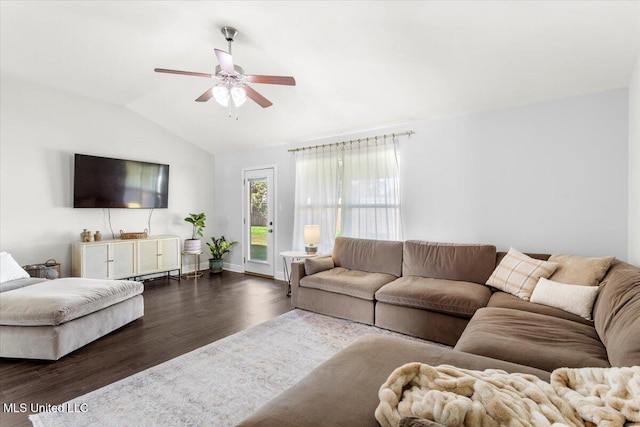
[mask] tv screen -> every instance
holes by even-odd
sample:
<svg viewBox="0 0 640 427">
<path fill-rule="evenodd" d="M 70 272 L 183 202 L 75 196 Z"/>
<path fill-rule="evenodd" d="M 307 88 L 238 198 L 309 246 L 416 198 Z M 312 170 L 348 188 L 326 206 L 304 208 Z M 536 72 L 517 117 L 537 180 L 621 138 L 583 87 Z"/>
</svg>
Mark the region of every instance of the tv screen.
<svg viewBox="0 0 640 427">
<path fill-rule="evenodd" d="M 168 208 L 168 201 L 169 165 L 101 157 L 79 154 L 75 154 L 74 183 L 74 208 Z"/>
</svg>

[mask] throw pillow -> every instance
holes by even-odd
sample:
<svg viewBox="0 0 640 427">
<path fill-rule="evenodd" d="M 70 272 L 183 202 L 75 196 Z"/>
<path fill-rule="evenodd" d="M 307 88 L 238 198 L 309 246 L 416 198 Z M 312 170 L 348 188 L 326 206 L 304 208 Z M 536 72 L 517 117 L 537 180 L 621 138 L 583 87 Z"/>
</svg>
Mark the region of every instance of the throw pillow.
<svg viewBox="0 0 640 427">
<path fill-rule="evenodd" d="M 0 283 L 4 283 L 9 281 L 14 280 L 25 278 L 29 278 L 30 276 L 13 258 L 10 253 L 3 252 L 0 256 Z"/>
<path fill-rule="evenodd" d="M 558 268 L 549 279 L 554 281 L 569 284 L 592 286 L 596 285 L 600 282 L 607 272 L 614 258 L 615 257 L 591 258 L 558 254 L 553 254 L 549 259 L 549 261 L 558 263 Z"/>
<path fill-rule="evenodd" d="M 548 279 L 540 278 L 531 296 L 530 302 L 534 303 L 541 304 L 557 308 L 580 316 L 588 320 L 592 320 L 592 310 L 600 287 L 559 283 Z"/>
<path fill-rule="evenodd" d="M 304 259 L 305 275 L 309 276 L 316 273 L 334 268 L 333 258 L 329 255 L 330 256 L 324 256 Z"/>
<path fill-rule="evenodd" d="M 508 252 L 493 272 L 486 284 L 519 297 L 528 301 L 540 277 L 548 278 L 554 272 L 558 265 L 557 263 L 553 262 L 538 260 L 532 258 L 511 247 Z"/>
</svg>

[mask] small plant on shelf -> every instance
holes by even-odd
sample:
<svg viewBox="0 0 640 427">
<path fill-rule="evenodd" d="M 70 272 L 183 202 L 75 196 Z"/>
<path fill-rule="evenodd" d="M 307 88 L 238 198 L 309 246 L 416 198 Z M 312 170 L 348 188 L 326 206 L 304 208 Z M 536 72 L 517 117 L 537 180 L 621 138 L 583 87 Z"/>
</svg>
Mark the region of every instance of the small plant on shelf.
<svg viewBox="0 0 640 427">
<path fill-rule="evenodd" d="M 203 231 L 205 227 L 206 215 L 203 213 L 198 213 L 196 214 L 190 213 L 188 217 L 183 220 L 193 225 L 192 226 L 192 239 L 185 239 L 184 250 L 188 252 L 197 252 L 201 250 L 201 243 L 200 239 L 203 235 Z"/>
<path fill-rule="evenodd" d="M 238 243 L 237 241 L 227 241 L 224 236 L 219 237 L 221 238 L 212 237 L 212 243 L 207 243 L 212 258 L 209 259 L 209 267 L 211 273 L 218 273 L 222 271 L 223 259 L 226 254 L 230 252 L 231 247 L 232 247 Z"/>
</svg>

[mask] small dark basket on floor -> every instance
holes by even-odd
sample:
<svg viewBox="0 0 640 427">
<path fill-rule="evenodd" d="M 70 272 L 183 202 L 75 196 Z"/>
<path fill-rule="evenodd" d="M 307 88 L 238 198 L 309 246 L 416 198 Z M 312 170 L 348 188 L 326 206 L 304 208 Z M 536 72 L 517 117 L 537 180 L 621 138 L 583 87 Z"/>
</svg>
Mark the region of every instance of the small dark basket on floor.
<svg viewBox="0 0 640 427">
<path fill-rule="evenodd" d="M 36 264 L 23 266 L 23 268 L 31 277 L 51 279 L 55 279 L 61 277 L 61 270 L 60 272 L 61 265 L 57 263 L 55 259 L 50 259 L 41 264 Z"/>
</svg>

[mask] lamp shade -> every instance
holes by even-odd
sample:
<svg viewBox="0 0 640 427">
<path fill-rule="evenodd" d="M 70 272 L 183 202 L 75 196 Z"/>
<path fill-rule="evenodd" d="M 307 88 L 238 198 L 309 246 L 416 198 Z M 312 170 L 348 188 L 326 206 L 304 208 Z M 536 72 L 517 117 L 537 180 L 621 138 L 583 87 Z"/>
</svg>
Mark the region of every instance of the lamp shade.
<svg viewBox="0 0 640 427">
<path fill-rule="evenodd" d="M 320 242 L 320 225 L 304 225 L 304 235 L 305 251 L 311 253 L 317 252 L 317 246 Z"/>
<path fill-rule="evenodd" d="M 235 105 L 238 107 L 242 105 L 246 100 L 247 96 L 246 95 L 246 90 L 241 86 L 235 86 L 230 89 L 231 96 Z"/>
<path fill-rule="evenodd" d="M 215 99 L 219 104 L 223 106 L 227 106 L 229 101 L 230 95 L 229 90 L 224 83 L 219 83 L 212 88 L 212 92 Z"/>
</svg>

